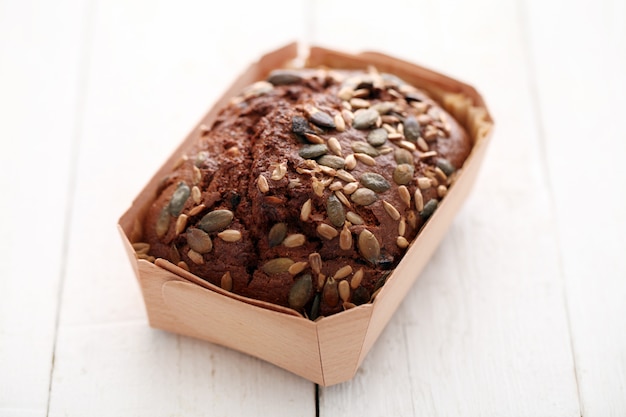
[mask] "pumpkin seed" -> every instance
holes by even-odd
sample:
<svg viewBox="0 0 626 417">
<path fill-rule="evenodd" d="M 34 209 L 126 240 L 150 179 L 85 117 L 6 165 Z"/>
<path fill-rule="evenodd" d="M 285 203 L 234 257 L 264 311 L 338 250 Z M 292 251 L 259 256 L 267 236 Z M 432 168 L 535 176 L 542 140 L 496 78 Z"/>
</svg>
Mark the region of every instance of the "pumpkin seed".
<svg viewBox="0 0 626 417">
<path fill-rule="evenodd" d="M 396 243 L 399 248 L 404 249 L 408 247 L 409 246 L 409 242 L 408 241 L 405 237 L 401 236 L 398 236 L 396 240 Z"/>
<path fill-rule="evenodd" d="M 379 155 L 379 152 L 370 144 L 365 142 L 359 141 L 354 141 L 356 142 L 352 142 L 351 147 L 354 153 L 362 153 L 368 155 L 372 157 L 375 157 Z"/>
<path fill-rule="evenodd" d="M 300 148 L 299 153 L 300 156 L 305 159 L 312 159 L 317 158 L 328 153 L 328 148 L 326 144 L 313 144 L 311 145 L 304 145 Z"/>
<path fill-rule="evenodd" d="M 300 136 L 304 136 L 304 134 L 310 132 L 311 130 L 310 126 L 308 122 L 304 117 L 300 116 L 294 116 L 292 119 L 292 125 L 291 129 L 293 133 Z"/>
<path fill-rule="evenodd" d="M 333 117 L 326 113 L 318 110 L 312 114 L 309 118 L 310 122 L 320 127 L 325 128 L 329 128 L 334 129 L 336 126 Z"/>
<path fill-rule="evenodd" d="M 395 169 L 393 175 L 394 182 L 400 185 L 404 185 L 408 184 L 412 181 L 414 173 L 414 166 L 411 164 L 398 164 Z"/>
<path fill-rule="evenodd" d="M 312 271 L 318 275 L 321 271 L 322 265 L 322 261 L 321 257 L 318 253 L 314 252 L 314 253 L 309 254 L 309 263 L 311 266 Z"/>
<path fill-rule="evenodd" d="M 294 275 L 294 276 L 300 273 L 308 266 L 308 262 L 304 262 L 300 261 L 302 262 L 296 262 L 290 266 L 288 270 L 289 274 Z"/>
<path fill-rule="evenodd" d="M 275 223 L 271 228 L 268 234 L 268 241 L 270 247 L 274 247 L 281 244 L 285 238 L 287 234 L 287 223 Z"/>
<path fill-rule="evenodd" d="M 369 172 L 367 172 L 361 175 L 360 180 L 361 184 L 369 189 L 378 193 L 386 192 L 391 186 L 389 182 L 380 174 Z"/>
<path fill-rule="evenodd" d="M 233 281 L 231 275 L 229 271 L 228 271 L 221 277 L 220 284 L 221 288 L 227 291 L 232 291 L 233 285 Z"/>
<path fill-rule="evenodd" d="M 213 246 L 210 236 L 202 230 L 197 228 L 189 228 L 186 233 L 187 242 L 190 248 L 195 251 L 201 254 L 208 253 L 212 250 Z"/>
<path fill-rule="evenodd" d="M 308 221 L 312 211 L 312 203 L 311 199 L 308 199 L 303 205 L 301 209 L 300 218 L 304 222 Z"/>
<path fill-rule="evenodd" d="M 328 139 L 327 145 L 330 151 L 334 154 L 338 156 L 342 156 L 342 153 L 341 146 L 337 138 L 333 137 L 332 137 Z"/>
<path fill-rule="evenodd" d="M 356 204 L 364 206 L 368 206 L 378 200 L 375 192 L 368 188 L 359 188 L 350 196 L 351 200 Z"/>
<path fill-rule="evenodd" d="M 267 180 L 263 175 L 259 175 L 258 179 L 257 180 L 257 186 L 260 192 L 264 193 L 264 194 L 268 192 L 269 190 L 269 184 Z"/>
<path fill-rule="evenodd" d="M 215 210 L 207 214 L 198 222 L 197 226 L 204 230 L 204 231 L 208 233 L 215 232 L 223 230 L 230 225 L 234 217 L 234 213 L 229 210 L 222 209 L 218 210 Z"/>
<path fill-rule="evenodd" d="M 221 232 L 217 235 L 219 238 L 226 242 L 232 243 L 241 240 L 241 232 L 237 230 L 232 229 L 228 229 Z"/>
<path fill-rule="evenodd" d="M 338 287 L 339 297 L 340 297 L 342 301 L 346 302 L 350 297 L 350 287 L 349 283 L 345 280 L 343 280 L 338 283 Z"/>
<path fill-rule="evenodd" d="M 407 139 L 413 142 L 416 142 L 420 136 L 421 132 L 421 128 L 419 123 L 414 116 L 409 116 L 405 118 L 403 124 L 404 134 Z"/>
<path fill-rule="evenodd" d="M 375 265 L 380 255 L 380 245 L 375 235 L 365 228 L 359 235 L 358 243 L 359 251 L 363 257 L 371 263 Z"/>
<path fill-rule="evenodd" d="M 429 218 L 434 212 L 437 209 L 438 205 L 438 201 L 435 199 L 431 199 L 424 205 L 424 209 L 420 212 L 420 216 L 425 220 Z"/>
<path fill-rule="evenodd" d="M 299 311 L 308 303 L 313 293 L 313 287 L 312 278 L 311 274 L 305 274 L 298 278 L 292 286 L 289 293 L 288 300 L 289 305 L 291 308 Z"/>
<path fill-rule="evenodd" d="M 352 239 L 352 234 L 345 224 L 344 223 L 344 227 L 341 232 L 340 235 L 339 245 L 342 250 L 348 250 L 352 249 L 353 240 Z"/>
<path fill-rule="evenodd" d="M 362 109 L 357 111 L 354 115 L 354 119 L 352 124 L 354 128 L 359 129 L 367 129 L 376 123 L 379 117 L 379 113 L 374 109 L 368 108 L 370 109 Z"/>
<path fill-rule="evenodd" d="M 171 219 L 167 205 L 161 211 L 158 218 L 157 218 L 155 230 L 158 237 L 162 237 L 166 234 L 169 229 L 170 219 Z"/>
<path fill-rule="evenodd" d="M 283 241 L 283 245 L 286 247 L 291 248 L 302 246 L 306 241 L 306 239 L 305 235 L 301 234 L 291 234 L 286 237 Z"/>
<path fill-rule="evenodd" d="M 371 131 L 370 132 L 367 137 L 367 142 L 371 145 L 375 147 L 381 146 L 387 141 L 388 137 L 388 132 L 383 128 L 378 128 Z"/>
<path fill-rule="evenodd" d="M 180 214 L 180 215 L 177 219 L 175 227 L 175 231 L 176 235 L 178 235 L 183 232 L 187 224 L 188 215 L 184 214 Z"/>
<path fill-rule="evenodd" d="M 333 277 L 329 277 L 324 286 L 322 295 L 324 301 L 328 306 L 333 307 L 337 305 L 339 301 L 339 295 L 338 291 L 337 284 Z"/>
<path fill-rule="evenodd" d="M 400 185 L 398 188 L 398 193 L 401 200 L 407 207 L 411 207 L 411 197 L 410 193 L 408 189 L 405 185 Z"/>
<path fill-rule="evenodd" d="M 357 160 L 369 166 L 375 166 L 376 162 L 374 158 L 366 154 L 362 153 L 355 153 L 354 155 Z"/>
<path fill-rule="evenodd" d="M 177 188 L 174 192 L 169 202 L 168 207 L 169 212 L 172 216 L 177 217 L 181 212 L 187 200 L 190 195 L 190 189 L 188 185 L 184 182 L 180 182 Z"/>
<path fill-rule="evenodd" d="M 345 265 L 335 272 L 334 277 L 336 280 L 340 280 L 347 277 L 348 276 L 352 273 L 352 267 L 349 265 Z"/>
<path fill-rule="evenodd" d="M 204 259 L 202 255 L 192 249 L 190 249 L 187 254 L 190 260 L 194 263 L 200 265 L 204 264 Z"/>
<path fill-rule="evenodd" d="M 346 219 L 355 225 L 360 225 L 364 224 L 364 219 L 359 215 L 349 210 L 346 214 Z"/>
<path fill-rule="evenodd" d="M 394 102 L 380 102 L 370 106 L 370 107 L 378 112 L 381 116 L 386 114 L 393 110 L 396 105 Z"/>
<path fill-rule="evenodd" d="M 395 151 L 394 157 L 397 164 L 412 164 L 414 163 L 414 159 L 413 154 L 405 149 L 399 148 Z"/>
<path fill-rule="evenodd" d="M 339 156 L 333 155 L 323 155 L 317 159 L 317 163 L 322 166 L 326 166 L 335 169 L 343 169 L 345 165 L 345 160 Z"/>
<path fill-rule="evenodd" d="M 351 280 L 350 281 L 350 285 L 352 289 L 355 289 L 359 287 L 364 276 L 364 272 L 363 268 L 360 268 L 359 270 L 355 272 Z M 368 298 L 369 300 L 369 295 Z"/>
<path fill-rule="evenodd" d="M 294 261 L 288 258 L 277 258 L 270 260 L 263 265 L 262 269 L 266 274 L 271 275 L 283 273 L 288 272 L 289 268 L 294 264 Z"/>
<path fill-rule="evenodd" d="M 285 85 L 297 83 L 301 81 L 302 77 L 297 71 L 279 69 L 271 72 L 266 80 L 273 85 Z"/>
<path fill-rule="evenodd" d="M 355 168 L 357 163 L 356 159 L 354 155 L 355 154 L 349 154 L 345 159 L 345 169 L 351 170 Z"/>
<path fill-rule="evenodd" d="M 437 158 L 436 163 L 437 167 L 438 167 L 448 176 L 450 176 L 455 171 L 455 167 L 450 163 L 450 161 L 444 158 Z"/>
<path fill-rule="evenodd" d="M 352 300 L 351 298 L 352 303 L 358 306 L 369 302 L 370 300 L 370 294 L 368 290 L 364 287 L 360 286 L 356 288 L 352 294 Z"/>
<path fill-rule="evenodd" d="M 385 210 L 392 219 L 396 221 L 400 219 L 400 214 L 396 208 L 391 204 L 386 201 L 383 200 L 383 206 Z"/>
<path fill-rule="evenodd" d="M 339 234 L 336 229 L 329 225 L 325 223 L 320 223 L 317 228 L 316 230 L 318 234 L 328 240 L 332 240 L 334 238 Z"/>
<path fill-rule="evenodd" d="M 326 205 L 327 212 L 329 219 L 334 226 L 339 227 L 343 226 L 345 219 L 345 213 L 343 205 L 335 195 L 330 195 L 327 200 Z"/>
</svg>

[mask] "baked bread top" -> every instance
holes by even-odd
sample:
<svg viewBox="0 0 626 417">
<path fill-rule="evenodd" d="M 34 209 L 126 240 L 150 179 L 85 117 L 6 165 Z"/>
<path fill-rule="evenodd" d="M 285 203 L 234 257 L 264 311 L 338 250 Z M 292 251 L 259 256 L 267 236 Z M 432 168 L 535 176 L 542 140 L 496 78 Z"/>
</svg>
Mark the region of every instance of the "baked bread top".
<svg viewBox="0 0 626 417">
<path fill-rule="evenodd" d="M 322 69 L 276 70 L 265 80 L 251 85 L 222 109 L 212 126 L 199 125 L 197 139 L 162 181 L 144 221 L 143 241 L 149 244 L 148 259 L 164 258 L 225 289 L 244 296 L 295 309 L 313 320 L 370 301 L 443 197 L 471 150 L 471 141 L 459 123 L 426 94 L 394 76 L 369 68 L 366 72 Z"/>
</svg>

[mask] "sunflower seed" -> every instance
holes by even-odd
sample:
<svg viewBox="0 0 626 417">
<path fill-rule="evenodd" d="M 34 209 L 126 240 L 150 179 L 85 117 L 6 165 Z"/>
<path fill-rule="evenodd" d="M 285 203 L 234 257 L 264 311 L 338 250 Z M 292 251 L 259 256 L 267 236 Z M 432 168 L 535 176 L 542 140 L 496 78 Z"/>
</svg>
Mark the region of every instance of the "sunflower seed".
<svg viewBox="0 0 626 417">
<path fill-rule="evenodd" d="M 350 170 L 354 169 L 356 166 L 357 162 L 355 157 L 354 154 L 349 154 L 345 159 L 345 169 Z"/>
<path fill-rule="evenodd" d="M 329 277 L 326 281 L 325 286 L 324 284 L 323 292 L 322 296 L 324 301 L 328 306 L 333 307 L 337 305 L 339 301 L 339 295 L 338 291 L 337 284 L 333 277 Z"/>
<path fill-rule="evenodd" d="M 411 197 L 410 193 L 408 189 L 405 185 L 400 185 L 398 188 L 398 193 L 401 200 L 407 207 L 411 207 Z"/>
<path fill-rule="evenodd" d="M 359 215 L 349 210 L 346 214 L 346 219 L 355 225 L 360 225 L 364 224 L 364 219 Z"/>
<path fill-rule="evenodd" d="M 334 118 L 335 128 L 338 132 L 341 132 L 345 131 L 346 127 L 345 121 L 341 115 L 342 114 L 336 114 Z"/>
<path fill-rule="evenodd" d="M 236 242 L 240 240 L 241 240 L 241 232 L 237 230 L 232 229 L 228 229 L 218 233 L 218 235 L 217 236 L 224 241 L 229 243 Z"/>
<path fill-rule="evenodd" d="M 439 182 L 444 183 L 446 183 L 448 178 L 444 171 L 439 168 L 440 167 L 435 167 L 434 169 L 435 175 Z"/>
<path fill-rule="evenodd" d="M 357 160 L 369 166 L 374 166 L 377 164 L 376 163 L 375 159 L 368 155 L 363 153 L 355 153 L 354 155 Z"/>
<path fill-rule="evenodd" d="M 207 214 L 199 221 L 197 226 L 204 230 L 204 231 L 208 233 L 220 231 L 225 229 L 232 221 L 235 215 L 229 210 L 222 209 L 220 210 L 215 210 Z"/>
<path fill-rule="evenodd" d="M 192 180 L 193 184 L 197 184 L 201 181 L 202 177 L 202 173 L 198 167 L 194 165 L 192 168 L 193 170 L 193 178 Z"/>
<path fill-rule="evenodd" d="M 304 134 L 304 136 L 309 143 L 316 144 L 324 144 L 324 139 L 321 137 L 313 133 L 309 132 L 308 132 Z"/>
<path fill-rule="evenodd" d="M 389 133 L 388 135 L 388 139 L 392 141 L 396 141 L 404 139 L 404 136 L 400 133 L 396 132 L 394 133 Z"/>
<path fill-rule="evenodd" d="M 193 208 L 189 211 L 189 216 L 194 216 L 200 213 L 206 209 L 206 206 L 203 204 L 201 204 Z"/>
<path fill-rule="evenodd" d="M 270 178 L 273 180 L 277 181 L 282 179 L 286 174 L 287 170 L 287 162 L 282 162 L 277 165 L 276 166 L 273 171 Z"/>
<path fill-rule="evenodd" d="M 396 243 L 399 248 L 404 249 L 408 247 L 409 246 L 409 242 L 408 241 L 405 237 L 401 236 L 398 236 L 396 239 Z"/>
<path fill-rule="evenodd" d="M 419 189 L 424 190 L 430 188 L 432 185 L 431 179 L 426 177 L 421 177 L 417 179 L 417 184 L 419 188 Z"/>
<path fill-rule="evenodd" d="M 339 142 L 336 137 L 333 137 L 329 138 L 327 143 L 328 147 L 329 150 L 334 154 L 338 156 L 342 156 L 342 152 L 340 143 Z"/>
<path fill-rule="evenodd" d="M 167 205 L 161 211 L 158 218 L 157 218 L 155 230 L 158 237 L 162 237 L 166 234 L 169 229 L 170 219 L 171 219 Z"/>
<path fill-rule="evenodd" d="M 137 259 L 141 259 L 146 260 L 149 262 L 154 263 L 156 259 L 154 256 L 149 255 L 145 253 L 138 253 L 140 254 L 136 254 Z"/>
<path fill-rule="evenodd" d="M 379 115 L 377 111 L 373 109 L 362 109 L 357 111 L 354 115 L 353 127 L 357 129 L 366 129 L 374 125 L 379 117 Z"/>
<path fill-rule="evenodd" d="M 361 175 L 360 180 L 361 184 L 369 189 L 378 193 L 382 193 L 388 190 L 391 186 L 389 182 L 380 174 L 370 172 L 366 172 Z"/>
<path fill-rule="evenodd" d="M 396 129 L 398 132 L 400 134 L 404 136 L 404 125 L 402 123 L 398 123 L 396 127 Z"/>
<path fill-rule="evenodd" d="M 322 197 L 323 196 L 325 187 L 324 184 L 315 178 L 313 178 L 312 181 L 312 187 L 314 192 L 318 197 Z"/>
<path fill-rule="evenodd" d="M 349 100 L 349 102 L 352 107 L 353 108 L 357 109 L 361 109 L 370 107 L 370 102 L 361 98 L 353 98 Z"/>
<path fill-rule="evenodd" d="M 288 303 L 291 308 L 299 311 L 308 303 L 313 293 L 313 286 L 311 274 L 305 274 L 298 278 L 295 282 L 290 290 L 288 298 Z"/>
<path fill-rule="evenodd" d="M 283 273 L 288 272 L 289 268 L 294 264 L 294 261 L 288 258 L 277 258 L 270 260 L 263 265 L 262 269 L 266 274 L 270 275 Z"/>
<path fill-rule="evenodd" d="M 367 303 L 370 299 L 370 295 L 366 288 L 359 286 L 356 287 L 351 287 L 355 290 L 353 291 L 351 300 L 353 305 L 361 305 Z"/>
<path fill-rule="evenodd" d="M 352 142 L 351 147 L 354 153 L 360 153 L 368 155 L 372 157 L 375 157 L 379 155 L 379 153 L 373 146 L 368 143 L 360 141 L 354 141 L 356 142 Z"/>
<path fill-rule="evenodd" d="M 345 86 L 341 88 L 337 94 L 337 96 L 341 99 L 345 101 L 349 101 L 353 96 L 354 92 L 353 88 L 352 88 L 348 86 Z"/>
<path fill-rule="evenodd" d="M 413 142 L 416 142 L 420 136 L 421 132 L 421 128 L 419 123 L 414 116 L 409 116 L 405 118 L 403 124 L 404 134 L 407 139 Z"/>
<path fill-rule="evenodd" d="M 182 155 L 172 166 L 172 171 L 176 170 L 181 166 L 188 160 L 188 156 L 186 155 Z"/>
<path fill-rule="evenodd" d="M 334 191 L 341 190 L 343 187 L 343 183 L 342 185 L 341 181 L 336 181 L 332 183 L 331 183 L 329 187 L 329 190 Z"/>
<path fill-rule="evenodd" d="M 306 238 L 305 235 L 301 234 L 291 234 L 286 237 L 282 242 L 284 246 L 289 248 L 293 248 L 301 246 L 306 242 Z"/>
<path fill-rule="evenodd" d="M 420 136 L 417 140 L 417 146 L 421 151 L 425 152 L 429 151 L 429 146 L 427 142 Z"/>
<path fill-rule="evenodd" d="M 394 182 L 400 185 L 404 185 L 408 184 L 412 181 L 414 173 L 414 168 L 412 164 L 398 164 L 395 169 L 393 175 Z"/>
<path fill-rule="evenodd" d="M 345 224 L 344 227 L 341 232 L 340 235 L 339 244 L 341 249 L 344 250 L 348 250 L 352 249 L 353 240 L 352 239 L 352 235 L 348 228 L 347 228 Z"/>
<path fill-rule="evenodd" d="M 308 262 L 296 262 L 290 266 L 288 270 L 289 274 L 293 275 L 297 275 L 303 271 L 308 266 Z"/>
<path fill-rule="evenodd" d="M 189 228 L 186 233 L 187 242 L 190 248 L 196 252 L 201 254 L 208 253 L 212 250 L 213 246 L 210 236 L 202 230 L 197 228 Z"/>
<path fill-rule="evenodd" d="M 415 211 L 410 210 L 407 214 L 407 219 L 406 217 L 407 222 L 411 227 L 413 230 L 417 229 L 417 216 L 415 212 Z"/>
<path fill-rule="evenodd" d="M 360 268 L 359 270 L 355 272 L 351 280 L 350 281 L 350 286 L 353 290 L 359 287 L 364 276 L 364 272 L 363 268 Z M 368 298 L 369 300 L 369 295 Z"/>
<path fill-rule="evenodd" d="M 364 229 L 359 235 L 358 241 L 359 251 L 362 256 L 371 263 L 375 265 L 380 255 L 380 246 L 378 241 L 373 233 L 366 229 Z"/>
<path fill-rule="evenodd" d="M 339 169 L 336 173 L 336 177 L 348 183 L 357 181 L 355 177 L 351 174 L 343 169 Z"/>
<path fill-rule="evenodd" d="M 345 160 L 339 156 L 333 155 L 327 155 L 320 156 L 317 160 L 318 165 L 329 167 L 335 169 L 343 169 L 345 165 Z"/>
<path fill-rule="evenodd" d="M 177 188 L 174 192 L 169 202 L 168 207 L 169 212 L 172 216 L 177 217 L 181 212 L 187 200 L 190 195 L 190 189 L 188 185 L 184 182 L 180 182 Z"/>
<path fill-rule="evenodd" d="M 370 132 L 367 137 L 367 142 L 372 146 L 377 147 L 383 145 L 387 140 L 388 136 L 388 132 L 383 128 L 378 128 L 371 131 Z"/>
<path fill-rule="evenodd" d="M 194 263 L 200 265 L 204 264 L 204 259 L 202 255 L 192 249 L 190 249 L 187 254 L 190 260 Z"/>
<path fill-rule="evenodd" d="M 354 119 L 354 115 L 350 110 L 344 109 L 341 113 L 347 127 L 348 127 L 352 126 Z"/>
<path fill-rule="evenodd" d="M 199 204 L 201 201 L 201 192 L 198 186 L 193 186 L 191 190 L 191 195 L 193 200 L 195 204 Z"/>
<path fill-rule="evenodd" d="M 309 118 L 310 122 L 320 127 L 334 129 L 336 126 L 333 117 L 326 113 L 318 110 L 312 114 Z"/>
<path fill-rule="evenodd" d="M 232 291 L 233 285 L 233 281 L 231 275 L 229 271 L 228 271 L 221 277 L 220 284 L 221 288 L 227 291 Z"/>
<path fill-rule="evenodd" d="M 311 199 L 308 199 L 302 206 L 300 215 L 300 219 L 305 222 L 308 221 L 312 211 L 312 203 Z"/>
<path fill-rule="evenodd" d="M 345 265 L 335 272 L 334 277 L 337 280 L 341 280 L 344 278 L 348 277 L 352 272 L 352 267 L 349 265 Z"/>
<path fill-rule="evenodd" d="M 369 96 L 370 92 L 370 90 L 365 88 L 360 88 L 362 89 L 358 89 L 353 92 L 353 97 L 361 98 Z"/>
<path fill-rule="evenodd" d="M 322 261 L 321 257 L 318 253 L 314 252 L 314 253 L 309 254 L 309 263 L 311 266 L 312 271 L 317 274 L 319 274 L 321 270 L 322 266 Z"/>
<path fill-rule="evenodd" d="M 437 152 L 435 151 L 429 151 L 419 154 L 419 159 L 426 159 L 432 157 L 437 156 Z"/>
<path fill-rule="evenodd" d="M 297 83 L 301 81 L 302 79 L 301 75 L 297 71 L 278 69 L 280 70 L 275 70 L 270 73 L 267 79 L 268 82 L 274 85 L 285 85 Z"/>
<path fill-rule="evenodd" d="M 396 221 L 400 219 L 400 214 L 396 208 L 391 204 L 386 201 L 383 200 L 382 203 L 385 210 L 392 219 Z"/>
<path fill-rule="evenodd" d="M 412 152 L 415 152 L 417 149 L 415 145 L 411 142 L 404 140 L 402 140 L 398 142 L 398 146 L 399 146 Z"/>
<path fill-rule="evenodd" d="M 414 195 L 415 200 L 416 208 L 418 211 L 422 211 L 424 209 L 424 205 L 423 196 L 419 188 L 416 188 Z"/>
<path fill-rule="evenodd" d="M 405 149 L 399 148 L 395 150 L 395 152 L 394 157 L 397 164 L 412 164 L 414 163 L 414 159 L 413 154 Z"/>
<path fill-rule="evenodd" d="M 404 236 L 406 232 L 406 222 L 404 217 L 402 217 L 399 223 L 398 228 L 398 233 L 400 236 Z"/>
<path fill-rule="evenodd" d="M 382 126 L 382 128 L 386 130 L 388 135 L 389 134 L 396 133 L 396 132 L 395 128 L 391 126 L 391 125 L 387 123 L 383 123 Z"/>
<path fill-rule="evenodd" d="M 175 230 L 176 235 L 178 235 L 183 232 L 187 224 L 188 215 L 184 214 L 180 214 L 176 221 Z"/>
<path fill-rule="evenodd" d="M 381 115 L 381 118 L 383 122 L 390 125 L 396 123 L 400 122 L 400 120 L 397 116 L 393 115 Z M 394 127 L 394 131 L 396 130 Z"/>
<path fill-rule="evenodd" d="M 334 238 L 339 234 L 335 228 L 325 223 L 320 223 L 316 229 L 317 233 L 321 236 L 328 240 L 332 240 Z"/>
<path fill-rule="evenodd" d="M 378 200 L 375 192 L 368 188 L 359 188 L 350 196 L 351 200 L 356 204 L 364 206 L 368 206 Z"/>
<path fill-rule="evenodd" d="M 140 253 L 146 254 L 149 252 L 150 248 L 150 244 L 143 242 L 136 242 L 132 244 L 132 246 L 134 250 L 137 254 L 142 254 Z"/>
<path fill-rule="evenodd" d="M 450 161 L 444 158 L 437 158 L 436 163 L 437 167 L 438 167 L 448 176 L 449 176 L 455 171 L 455 167 L 450 163 Z"/>
<path fill-rule="evenodd" d="M 431 199 L 424 205 L 424 209 L 420 212 L 420 216 L 425 220 L 429 218 L 434 212 L 437 209 L 438 205 L 438 201 L 435 199 Z"/>
<path fill-rule="evenodd" d="M 358 189 L 359 185 L 359 183 L 357 182 L 350 182 L 343 187 L 343 192 L 348 195 L 349 195 L 353 193 Z"/>
<path fill-rule="evenodd" d="M 446 186 L 444 185 L 439 185 L 437 188 L 437 193 L 440 198 L 442 198 L 446 195 L 448 190 Z"/>
<path fill-rule="evenodd" d="M 259 175 L 257 179 L 257 186 L 260 192 L 265 193 L 269 192 L 269 184 L 267 180 L 263 175 Z"/>
</svg>

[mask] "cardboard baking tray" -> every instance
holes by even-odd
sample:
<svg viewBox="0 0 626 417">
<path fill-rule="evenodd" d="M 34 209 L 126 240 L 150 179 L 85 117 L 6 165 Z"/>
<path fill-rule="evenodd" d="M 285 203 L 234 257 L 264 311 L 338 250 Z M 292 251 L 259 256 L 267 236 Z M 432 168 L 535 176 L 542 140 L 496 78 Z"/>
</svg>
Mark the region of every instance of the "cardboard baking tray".
<svg viewBox="0 0 626 417">
<path fill-rule="evenodd" d="M 435 212 L 411 244 L 403 258 L 380 291 L 374 301 L 313 322 L 289 309 L 235 295 L 205 281 L 167 261 L 158 259 L 153 263 L 137 257 L 131 243 L 140 241 L 142 220 L 154 197 L 159 181 L 179 158 L 195 136 L 191 133 L 154 176 L 119 220 L 118 227 L 142 292 L 150 325 L 157 328 L 223 345 L 267 361 L 323 386 L 328 386 L 351 379 L 445 234 L 475 181 L 490 138 L 493 124 L 483 99 L 473 87 L 425 68 L 377 52 L 366 52 L 355 55 L 312 46 L 306 58 L 306 67 L 363 68 L 373 64 L 379 71 L 395 74 L 409 83 L 428 92 L 467 129 L 473 141 L 473 149 L 460 174 Z M 197 129 L 202 125 L 211 126 L 219 109 L 246 86 L 265 78 L 271 70 L 292 65 L 298 54 L 298 44 L 292 43 L 262 57 L 235 80 L 232 85 L 193 129 Z"/>
</svg>

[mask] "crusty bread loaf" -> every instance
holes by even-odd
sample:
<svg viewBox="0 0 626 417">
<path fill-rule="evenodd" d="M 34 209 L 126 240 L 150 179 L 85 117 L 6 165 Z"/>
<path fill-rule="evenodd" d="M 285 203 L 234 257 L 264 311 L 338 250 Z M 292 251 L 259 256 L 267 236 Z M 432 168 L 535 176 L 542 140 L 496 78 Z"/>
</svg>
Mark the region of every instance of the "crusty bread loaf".
<svg viewBox="0 0 626 417">
<path fill-rule="evenodd" d="M 144 221 L 143 241 L 150 245 L 147 259 L 165 258 L 200 277 L 237 294 L 292 308 L 314 320 L 370 301 L 445 194 L 470 151 L 471 142 L 463 128 L 431 98 L 392 75 L 380 74 L 371 68 L 364 72 L 322 69 L 276 70 L 266 80 L 253 84 L 236 97 L 221 112 L 212 126 L 200 126 L 196 132 L 197 140 L 163 180 Z"/>
</svg>

